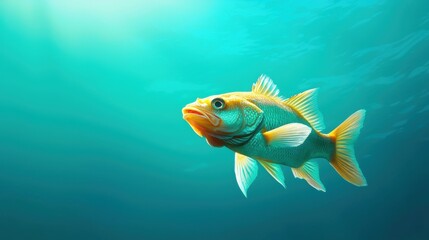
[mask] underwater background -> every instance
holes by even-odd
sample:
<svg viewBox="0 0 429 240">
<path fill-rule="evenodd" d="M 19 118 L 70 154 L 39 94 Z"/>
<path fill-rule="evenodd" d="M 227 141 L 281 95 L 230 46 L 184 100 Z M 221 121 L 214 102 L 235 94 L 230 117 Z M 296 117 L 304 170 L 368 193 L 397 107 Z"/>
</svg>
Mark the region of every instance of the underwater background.
<svg viewBox="0 0 429 240">
<path fill-rule="evenodd" d="M 42 0 L 0 0 L 0 239 L 429 239 L 428 151 L 429 137 L 429 4 L 428 0 L 352 1 L 301 0 L 269 1 L 188 1 L 170 0 L 150 1 L 76 0 L 72 1 Z M 319 106 L 329 132 L 356 110 L 367 109 L 366 123 L 356 144 L 357 159 L 368 181 L 368 187 L 356 187 L 343 180 L 325 160 L 319 160 L 321 178 L 327 189 L 326 193 L 316 191 L 303 180 L 295 179 L 288 167 L 284 167 L 287 189 L 283 188 L 262 169 L 245 199 L 236 182 L 234 172 L 234 153 L 225 148 L 213 148 L 195 134 L 182 118 L 181 107 L 199 97 L 234 91 L 249 91 L 260 74 L 268 74 L 278 86 L 283 96 L 287 97 L 311 88 L 319 88 Z"/>
</svg>

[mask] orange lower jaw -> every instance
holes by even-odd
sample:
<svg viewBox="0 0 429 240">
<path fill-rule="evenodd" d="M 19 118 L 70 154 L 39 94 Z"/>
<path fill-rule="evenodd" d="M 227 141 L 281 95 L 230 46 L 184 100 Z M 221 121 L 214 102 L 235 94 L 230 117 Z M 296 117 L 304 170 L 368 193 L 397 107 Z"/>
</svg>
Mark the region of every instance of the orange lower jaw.
<svg viewBox="0 0 429 240">
<path fill-rule="evenodd" d="M 204 135 L 203 131 L 202 131 L 196 127 L 194 127 L 191 123 L 190 125 L 191 127 L 198 136 L 203 137 Z"/>
<path fill-rule="evenodd" d="M 197 115 L 189 114 L 185 114 L 183 117 L 189 124 L 196 134 L 200 136 L 200 137 L 204 136 L 206 131 L 204 130 L 211 127 L 210 121 L 209 121 L 205 118 Z"/>
</svg>

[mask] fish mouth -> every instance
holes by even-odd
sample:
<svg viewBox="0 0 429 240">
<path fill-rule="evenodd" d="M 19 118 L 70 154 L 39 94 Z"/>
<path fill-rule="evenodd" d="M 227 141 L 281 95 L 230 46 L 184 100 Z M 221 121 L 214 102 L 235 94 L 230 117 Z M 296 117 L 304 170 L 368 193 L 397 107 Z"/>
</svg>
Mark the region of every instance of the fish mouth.
<svg viewBox="0 0 429 240">
<path fill-rule="evenodd" d="M 215 115 L 209 112 L 196 107 L 186 106 L 188 107 L 183 108 L 182 111 L 183 117 L 186 121 L 190 122 L 188 120 L 192 121 L 196 121 L 202 123 L 202 125 L 206 125 L 203 127 L 216 127 L 220 125 L 221 121 L 221 119 Z M 211 126 L 207 126 L 207 125 L 203 123 L 207 123 L 207 119 Z"/>
<path fill-rule="evenodd" d="M 187 107 L 188 108 L 184 108 L 182 111 L 182 112 L 185 118 L 186 115 L 197 115 L 206 117 L 205 116 L 201 111 L 200 111 L 195 108 L 191 108 Z"/>
<path fill-rule="evenodd" d="M 186 106 L 186 107 L 182 109 L 183 117 L 184 120 L 188 122 L 195 133 L 201 137 L 207 132 L 211 132 L 213 128 L 219 126 L 221 123 L 221 119 L 215 115 L 209 112 L 193 106 Z"/>
</svg>

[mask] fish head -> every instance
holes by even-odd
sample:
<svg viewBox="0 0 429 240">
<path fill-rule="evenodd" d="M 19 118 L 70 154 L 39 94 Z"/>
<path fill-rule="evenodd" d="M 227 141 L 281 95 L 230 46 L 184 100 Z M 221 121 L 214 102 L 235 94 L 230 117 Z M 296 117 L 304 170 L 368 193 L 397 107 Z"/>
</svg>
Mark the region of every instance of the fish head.
<svg viewBox="0 0 429 240">
<path fill-rule="evenodd" d="M 223 94 L 208 97 L 202 99 L 198 99 L 194 102 L 187 105 L 182 109 L 183 117 L 190 125 L 196 134 L 207 139 L 208 143 L 213 146 L 220 147 L 229 144 L 240 144 L 245 141 L 247 141 L 258 128 L 263 119 L 263 114 L 262 110 L 242 96 L 235 94 Z"/>
</svg>

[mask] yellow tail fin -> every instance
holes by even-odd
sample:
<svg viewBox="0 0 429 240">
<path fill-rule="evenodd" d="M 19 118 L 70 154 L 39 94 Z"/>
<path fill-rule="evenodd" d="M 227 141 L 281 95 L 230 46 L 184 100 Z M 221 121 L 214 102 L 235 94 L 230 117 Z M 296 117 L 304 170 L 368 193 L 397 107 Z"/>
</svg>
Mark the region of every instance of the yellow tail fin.
<svg viewBox="0 0 429 240">
<path fill-rule="evenodd" d="M 365 110 L 359 110 L 353 114 L 349 117 L 335 129 L 330 133 L 329 132 L 329 137 L 334 140 L 335 144 L 335 151 L 331 160 L 330 163 L 339 174 L 347 181 L 357 186 L 366 186 L 367 184 L 366 180 L 360 168 L 355 156 L 354 146 L 354 142 L 359 135 L 365 118 Z"/>
</svg>

